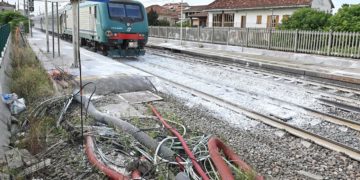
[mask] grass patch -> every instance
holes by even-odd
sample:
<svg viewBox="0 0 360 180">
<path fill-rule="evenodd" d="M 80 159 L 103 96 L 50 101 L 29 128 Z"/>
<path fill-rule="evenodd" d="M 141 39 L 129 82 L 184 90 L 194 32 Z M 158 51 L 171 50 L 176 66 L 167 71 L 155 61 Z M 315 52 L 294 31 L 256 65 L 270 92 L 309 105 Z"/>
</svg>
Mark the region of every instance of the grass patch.
<svg viewBox="0 0 360 180">
<path fill-rule="evenodd" d="M 28 103 L 32 103 L 38 99 L 39 99 L 53 95 L 53 87 L 49 76 L 47 72 L 42 68 L 41 63 L 37 59 L 33 51 L 28 47 L 21 47 L 15 43 L 12 47 L 12 52 L 11 57 L 12 61 L 11 64 L 13 68 L 11 75 L 12 81 L 10 85 L 11 92 L 17 93 L 19 97 L 23 97 Z"/>
</svg>

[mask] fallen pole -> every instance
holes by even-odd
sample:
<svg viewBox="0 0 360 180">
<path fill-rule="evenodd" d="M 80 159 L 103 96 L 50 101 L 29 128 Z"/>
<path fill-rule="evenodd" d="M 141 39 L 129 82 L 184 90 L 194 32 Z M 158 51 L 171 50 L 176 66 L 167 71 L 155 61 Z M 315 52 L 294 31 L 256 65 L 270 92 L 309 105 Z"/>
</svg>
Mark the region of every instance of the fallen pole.
<svg viewBox="0 0 360 180">
<path fill-rule="evenodd" d="M 155 152 L 157 147 L 158 147 L 158 142 L 142 131 L 140 129 L 129 123 L 120 119 L 113 117 L 110 116 L 97 110 L 94 105 L 90 102 L 88 98 L 84 96 L 82 96 L 82 103 L 83 107 L 88 109 L 88 114 L 92 117 L 97 121 L 103 122 L 104 123 L 111 124 L 129 134 L 133 136 L 136 140 L 149 149 L 154 152 Z M 175 161 L 175 154 L 172 150 L 165 146 L 161 146 L 159 152 L 159 156 L 167 160 L 171 161 Z M 73 97 L 79 102 L 81 102 L 81 98 L 79 94 L 77 94 Z"/>
</svg>

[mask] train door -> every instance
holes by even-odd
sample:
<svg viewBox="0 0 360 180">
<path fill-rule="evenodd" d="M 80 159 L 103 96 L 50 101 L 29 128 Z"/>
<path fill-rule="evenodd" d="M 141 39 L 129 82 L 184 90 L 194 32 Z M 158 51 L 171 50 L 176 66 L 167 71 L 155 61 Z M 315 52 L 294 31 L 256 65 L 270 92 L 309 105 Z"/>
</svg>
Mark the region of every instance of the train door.
<svg viewBox="0 0 360 180">
<path fill-rule="evenodd" d="M 95 35 L 96 37 L 96 12 L 97 14 L 96 6 L 90 6 L 89 9 L 90 14 L 89 19 L 90 30 L 94 39 Z"/>
</svg>

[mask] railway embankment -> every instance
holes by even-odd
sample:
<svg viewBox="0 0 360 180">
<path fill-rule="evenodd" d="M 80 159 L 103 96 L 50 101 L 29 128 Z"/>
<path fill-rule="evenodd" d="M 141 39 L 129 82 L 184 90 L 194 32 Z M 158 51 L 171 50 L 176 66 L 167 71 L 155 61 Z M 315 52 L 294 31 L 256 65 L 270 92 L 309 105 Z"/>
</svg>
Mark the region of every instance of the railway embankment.
<svg viewBox="0 0 360 180">
<path fill-rule="evenodd" d="M 2 101 L 0 99 L 0 133 L 1 131 L 0 140 L 0 157 L 2 157 L 4 153 L 8 148 L 8 147 L 10 140 L 10 133 L 9 129 L 11 120 L 11 115 L 10 111 Z M 3 55 L 0 59 L 0 94 L 9 93 L 9 84 L 10 78 L 8 75 L 8 73 L 10 69 L 10 58 L 11 48 L 11 41 L 9 40 L 6 45 L 3 51 Z M 11 39 L 11 37 L 8 38 Z"/>
</svg>

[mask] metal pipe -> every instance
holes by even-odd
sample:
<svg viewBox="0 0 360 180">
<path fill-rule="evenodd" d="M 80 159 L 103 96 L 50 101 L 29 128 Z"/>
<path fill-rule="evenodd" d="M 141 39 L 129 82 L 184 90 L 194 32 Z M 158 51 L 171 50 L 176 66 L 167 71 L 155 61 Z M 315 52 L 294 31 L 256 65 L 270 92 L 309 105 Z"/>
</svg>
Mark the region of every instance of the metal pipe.
<svg viewBox="0 0 360 180">
<path fill-rule="evenodd" d="M 57 23 L 57 38 L 58 42 L 57 40 L 58 44 L 58 55 L 60 58 L 60 24 L 58 10 L 58 2 L 56 2 L 56 9 Z"/>
<path fill-rule="evenodd" d="M 54 2 L 51 2 L 52 8 L 52 50 L 53 58 L 55 58 L 55 41 L 54 43 L 55 37 L 54 22 L 55 19 L 54 18 Z"/>
<path fill-rule="evenodd" d="M 46 33 L 46 40 L 47 50 L 47 54 L 49 51 L 49 41 L 48 26 L 48 2 L 49 1 L 45 0 L 45 19 Z"/>
<path fill-rule="evenodd" d="M 79 102 L 82 102 L 82 106 L 87 107 L 89 115 L 92 117 L 97 121 L 113 125 L 118 128 L 131 135 L 139 142 L 143 145 L 153 151 L 154 153 L 158 145 L 158 142 L 145 133 L 135 126 L 127 122 L 117 118 L 108 115 L 97 110 L 93 104 L 91 103 L 87 97 L 78 95 L 77 93 L 74 98 Z M 159 156 L 163 158 L 171 161 L 175 161 L 175 152 L 174 152 L 170 149 L 168 147 L 162 146 L 159 151 Z"/>
</svg>

